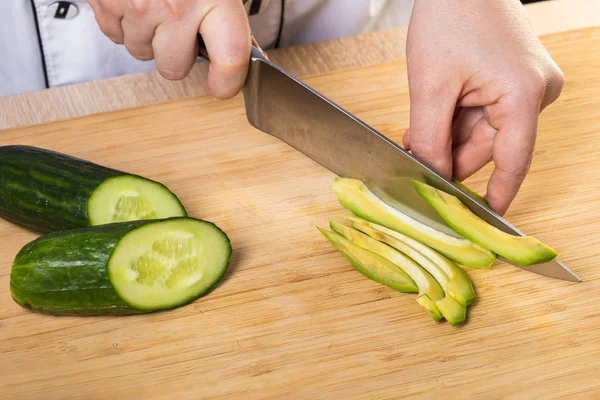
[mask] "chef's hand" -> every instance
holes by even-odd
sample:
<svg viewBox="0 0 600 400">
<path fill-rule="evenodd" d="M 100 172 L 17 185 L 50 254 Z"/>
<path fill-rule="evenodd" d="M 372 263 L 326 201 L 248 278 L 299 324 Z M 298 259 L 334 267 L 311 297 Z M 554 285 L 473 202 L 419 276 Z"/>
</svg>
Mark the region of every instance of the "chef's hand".
<svg viewBox="0 0 600 400">
<path fill-rule="evenodd" d="M 229 98 L 235 96 L 243 85 L 247 74 L 251 45 L 251 34 L 246 12 L 241 1 L 237 0 L 87 0 L 93 9 L 100 28 L 113 42 L 124 45 L 135 58 L 141 60 L 155 60 L 159 73 L 167 79 L 176 80 L 186 77 L 193 66 L 198 54 L 197 33 L 201 33 L 211 60 L 209 68 L 207 88 L 212 95 L 218 98 Z"/>
<path fill-rule="evenodd" d="M 416 0 L 408 30 L 407 49 L 408 75 L 411 107 L 409 129 L 403 137 L 404 145 L 417 157 L 448 178 L 465 179 L 493 160 L 495 167 L 488 182 L 486 198 L 493 210 L 503 215 L 516 195 L 529 169 L 535 142 L 539 112 L 559 97 L 564 81 L 563 74 L 547 52 L 528 23 L 523 8 L 518 0 L 496 0 L 492 1 L 470 0 Z"/>
</svg>

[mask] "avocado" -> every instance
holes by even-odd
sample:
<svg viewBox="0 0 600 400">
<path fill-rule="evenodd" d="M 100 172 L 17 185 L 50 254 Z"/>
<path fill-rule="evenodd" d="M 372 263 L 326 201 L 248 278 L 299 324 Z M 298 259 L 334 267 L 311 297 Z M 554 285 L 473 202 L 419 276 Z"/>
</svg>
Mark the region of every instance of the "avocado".
<svg viewBox="0 0 600 400">
<path fill-rule="evenodd" d="M 457 300 L 450 296 L 447 296 L 435 303 L 441 311 L 448 322 L 453 326 L 463 323 L 466 319 L 466 307 L 458 302 Z"/>
<path fill-rule="evenodd" d="M 412 180 L 416 190 L 423 199 L 430 204 L 445 222 L 455 231 L 466 238 L 520 266 L 524 266 L 551 261 L 556 258 L 557 252 L 535 238 L 528 236 L 517 236 L 506 233 L 491 225 L 473 213 L 456 197 L 424 183 Z"/>
<path fill-rule="evenodd" d="M 416 284 L 411 277 L 393 263 L 382 257 L 360 247 L 350 241 L 340 234 L 317 227 L 318 230 L 332 243 L 334 247 L 344 255 L 355 269 L 368 278 L 403 293 L 417 293 L 419 290 Z"/>
<path fill-rule="evenodd" d="M 376 224 L 357 218 L 349 218 L 352 222 L 352 226 L 356 229 L 368 235 L 374 239 L 391 246 L 410 257 L 430 273 L 440 283 L 446 294 L 454 298 L 464 306 L 470 305 L 474 302 L 476 295 L 470 278 L 461 268 L 434 250 L 407 236 L 383 226 Z"/>
<path fill-rule="evenodd" d="M 472 190 L 464 184 L 456 179 L 452 179 L 453 183 L 480 203 L 487 208 L 490 208 L 489 204 L 485 198 L 476 192 Z"/>
<path fill-rule="evenodd" d="M 386 244 L 373 239 L 369 236 L 351 227 L 332 221 L 331 220 L 330 225 L 331 229 L 351 241 L 356 245 L 364 249 L 372 252 L 388 260 L 400 268 L 410 276 L 416 284 L 419 290 L 418 303 L 425 308 L 429 315 L 436 321 L 442 320 L 443 315 L 434 303 L 441 299 L 445 296 L 443 289 L 433 276 L 414 261 L 392 247 Z"/>
<path fill-rule="evenodd" d="M 436 250 L 457 263 L 468 266 L 483 268 L 490 268 L 496 258 L 495 254 L 465 238 L 458 238 L 435 229 L 420 222 L 387 204 L 370 191 L 362 181 L 350 178 L 336 177 L 333 182 L 333 190 L 342 206 L 343 206 L 357 216 L 363 219 L 389 228 L 404 234 Z"/>
</svg>

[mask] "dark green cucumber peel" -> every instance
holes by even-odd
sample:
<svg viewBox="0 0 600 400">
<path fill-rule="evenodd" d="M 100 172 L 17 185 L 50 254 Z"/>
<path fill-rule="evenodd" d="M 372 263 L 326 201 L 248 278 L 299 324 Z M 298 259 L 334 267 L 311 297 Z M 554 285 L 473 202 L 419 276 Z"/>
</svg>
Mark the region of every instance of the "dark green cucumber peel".
<svg viewBox="0 0 600 400">
<path fill-rule="evenodd" d="M 13 300 L 23 307 L 37 312 L 56 315 L 124 315 L 172 309 L 188 304 L 211 291 L 224 277 L 231 258 L 231 244 L 226 234 L 211 222 L 185 217 L 176 217 L 167 219 L 124 222 L 52 233 L 40 237 L 24 246 L 14 260 L 10 278 L 10 289 Z M 213 263 L 216 269 L 212 275 L 208 273 L 208 281 L 196 287 L 194 292 L 174 302 L 165 302 L 161 305 L 144 306 L 133 305 L 118 294 L 119 282 L 111 281 L 109 267 L 117 246 L 133 234 L 151 226 L 158 228 L 159 235 L 149 237 L 150 241 L 155 241 L 162 232 L 168 232 L 174 224 L 189 222 L 207 227 L 212 238 L 218 240 L 225 250 L 224 256 Z M 174 297 L 180 296 L 186 288 L 176 292 Z M 150 297 L 161 297 L 153 292 Z M 129 249 L 124 249 L 129 256 Z M 163 291 L 164 286 L 158 290 Z"/>
<path fill-rule="evenodd" d="M 165 216 L 187 216 L 185 209 L 179 200 L 166 186 L 143 177 L 109 168 L 84 160 L 53 151 L 30 146 L 1 146 L 0 151 L 0 217 L 14 224 L 35 232 L 42 233 L 79 228 L 93 225 L 88 211 L 88 202 L 99 186 L 110 178 L 126 176 L 136 178 L 141 182 L 152 185 L 171 195 L 170 201 L 178 208 L 176 215 Z"/>
<path fill-rule="evenodd" d="M 52 233 L 41 236 L 24 246 L 17 255 L 13 263 L 10 279 L 10 289 L 13 299 L 23 307 L 39 312 L 58 315 L 85 314 L 89 315 L 122 314 L 141 313 L 121 300 L 109 280 L 106 267 L 115 245 L 124 234 L 147 222 L 135 221 Z"/>
</svg>

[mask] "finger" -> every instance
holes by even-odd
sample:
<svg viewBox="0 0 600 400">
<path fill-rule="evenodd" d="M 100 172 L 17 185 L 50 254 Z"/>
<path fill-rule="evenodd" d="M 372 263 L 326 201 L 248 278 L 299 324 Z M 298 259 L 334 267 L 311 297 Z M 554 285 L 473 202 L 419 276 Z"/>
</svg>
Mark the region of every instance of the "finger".
<svg viewBox="0 0 600 400">
<path fill-rule="evenodd" d="M 450 180 L 452 172 L 452 123 L 457 99 L 460 89 L 452 90 L 450 84 L 432 81 L 431 79 L 422 79 L 422 77 L 416 77 L 409 80 L 411 108 L 410 113 L 410 149 L 412 154 L 443 176 Z"/>
<path fill-rule="evenodd" d="M 186 15 L 182 18 L 169 18 L 160 23 L 156 29 L 152 41 L 152 48 L 158 72 L 167 79 L 172 80 L 179 80 L 184 78 L 188 75 L 194 64 L 198 55 L 198 43 L 197 39 L 198 25 L 198 21 L 201 19 L 194 10 L 186 10 L 186 12 L 180 12 L 177 14 Z"/>
<path fill-rule="evenodd" d="M 402 138 L 403 145 L 405 150 L 409 151 L 410 149 L 410 128 L 406 130 Z"/>
<path fill-rule="evenodd" d="M 207 87 L 210 93 L 217 98 L 229 98 L 235 96 L 243 86 L 248 72 L 251 44 L 251 33 L 246 13 L 241 2 L 237 0 L 222 1 L 207 13 L 200 26 L 200 33 L 204 40 L 210 59 Z"/>
<path fill-rule="evenodd" d="M 122 20 L 121 24 L 124 34 L 124 44 L 130 54 L 135 58 L 142 61 L 153 60 L 154 54 L 152 43 L 157 28 L 161 22 L 160 18 L 164 18 L 164 13 L 156 7 L 152 8 L 154 3 L 143 1 L 128 2 L 128 7 Z"/>
<path fill-rule="evenodd" d="M 92 8 L 97 23 L 101 31 L 112 41 L 117 44 L 123 44 L 124 40 L 124 34 L 121 25 L 121 21 L 122 17 L 117 14 L 108 11 L 107 8 L 102 6 L 101 2 L 94 0 L 89 0 L 89 3 Z"/>
<path fill-rule="evenodd" d="M 453 176 L 460 181 L 469 177 L 481 169 L 492 160 L 494 139 L 496 131 L 487 121 L 481 109 L 482 115 L 473 127 L 469 139 L 453 150 Z"/>
<path fill-rule="evenodd" d="M 461 110 L 453 122 L 452 130 L 453 142 L 452 144 L 454 149 L 458 148 L 459 146 L 468 141 L 477 122 L 485 116 L 482 107 L 470 107 L 466 108 L 461 108 Z"/>
<path fill-rule="evenodd" d="M 510 100 L 506 102 L 502 101 L 486 109 L 490 125 L 499 127 L 495 136 L 493 146 L 493 157 L 495 168 L 489 180 L 486 198 L 492 208 L 501 215 L 505 213 L 517 194 L 529 170 L 535 143 L 540 105 L 539 101 L 530 101 L 526 103 Z"/>
</svg>

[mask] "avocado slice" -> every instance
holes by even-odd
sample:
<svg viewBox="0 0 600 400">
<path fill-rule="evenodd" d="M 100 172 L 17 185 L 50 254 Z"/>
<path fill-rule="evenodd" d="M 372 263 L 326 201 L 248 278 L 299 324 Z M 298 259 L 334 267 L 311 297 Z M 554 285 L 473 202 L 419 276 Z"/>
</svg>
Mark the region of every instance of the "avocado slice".
<svg viewBox="0 0 600 400">
<path fill-rule="evenodd" d="M 447 296 L 435 303 L 441 311 L 448 322 L 453 326 L 463 323 L 466 319 L 466 307 L 458 302 L 457 300 L 450 296 Z"/>
<path fill-rule="evenodd" d="M 487 208 L 490 208 L 489 204 L 485 198 L 476 192 L 472 190 L 464 184 L 456 179 L 453 179 L 453 183 L 464 191 Z"/>
<path fill-rule="evenodd" d="M 367 188 L 362 181 L 350 178 L 336 177 L 333 182 L 333 189 L 340 203 L 354 214 L 368 221 L 382 225 L 400 232 L 421 242 L 434 249 L 460 264 L 473 267 L 488 268 L 493 264 L 496 258 L 495 254 L 465 238 L 457 238 L 435 229 L 424 224 L 385 203 Z"/>
<path fill-rule="evenodd" d="M 368 250 L 388 260 L 400 268 L 410 276 L 416 284 L 419 290 L 417 300 L 420 305 L 425 308 L 429 315 L 436 321 L 440 321 L 444 317 L 434 302 L 443 298 L 445 294 L 442 288 L 432 275 L 416 263 L 411 259 L 387 244 L 378 241 L 373 239 L 369 236 L 351 227 L 343 225 L 332 220 L 330 223 L 330 228 L 363 249 Z"/>
<path fill-rule="evenodd" d="M 465 307 L 471 305 L 476 298 L 476 294 L 469 276 L 458 266 L 434 250 L 407 236 L 386 227 L 357 218 L 349 218 L 352 222 L 353 227 L 374 239 L 387 244 L 395 248 L 410 257 L 430 273 L 440 283 L 446 294 L 452 297 Z"/>
<path fill-rule="evenodd" d="M 520 266 L 524 266 L 551 261 L 556 258 L 558 252 L 531 236 L 517 236 L 506 233 L 489 224 L 469 210 L 457 197 L 453 196 L 424 183 L 413 180 L 413 184 L 418 193 L 429 203 L 446 223 L 455 231 L 461 235 Z"/>
<path fill-rule="evenodd" d="M 317 227 L 318 230 L 332 243 L 334 247 L 344 255 L 355 269 L 368 278 L 403 293 L 417 293 L 419 290 L 416 284 L 411 277 L 393 263 L 382 257 L 360 247 L 356 245 L 337 232 L 333 232 Z"/>
</svg>

